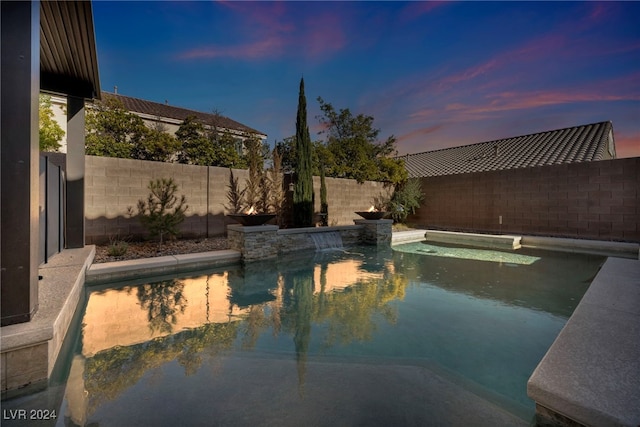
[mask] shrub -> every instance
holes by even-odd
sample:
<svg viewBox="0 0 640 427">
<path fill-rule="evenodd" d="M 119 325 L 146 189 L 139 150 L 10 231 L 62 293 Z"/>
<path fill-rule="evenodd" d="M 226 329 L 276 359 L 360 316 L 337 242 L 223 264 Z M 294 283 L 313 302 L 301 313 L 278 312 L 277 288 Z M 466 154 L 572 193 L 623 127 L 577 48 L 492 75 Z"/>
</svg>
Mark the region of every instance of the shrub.
<svg viewBox="0 0 640 427">
<path fill-rule="evenodd" d="M 107 255 L 114 257 L 120 257 L 126 254 L 128 248 L 128 244 L 127 242 L 116 237 L 117 238 L 110 238 L 110 242 L 107 251 Z"/>
<path fill-rule="evenodd" d="M 230 168 L 229 183 L 227 186 L 228 190 L 227 195 L 228 204 L 223 206 L 229 211 L 234 214 L 242 213 L 243 208 L 246 189 L 240 190 L 238 179 L 234 177 L 233 170 Z"/>
<path fill-rule="evenodd" d="M 415 213 L 416 209 L 419 208 L 421 203 L 424 198 L 422 191 L 421 183 L 420 179 L 415 178 L 411 178 L 397 187 L 389 203 L 389 209 L 394 220 L 396 222 L 404 223 L 408 215 Z"/>
<path fill-rule="evenodd" d="M 160 244 L 162 244 L 164 236 L 175 237 L 178 232 L 178 226 L 185 220 L 185 211 L 187 210 L 186 199 L 183 194 L 179 200 L 175 194 L 178 187 L 172 179 L 161 178 L 150 182 L 148 188 L 151 191 L 146 200 L 139 200 L 137 206 L 138 212 L 138 216 L 142 225 L 146 228 L 152 237 L 159 237 Z"/>
</svg>

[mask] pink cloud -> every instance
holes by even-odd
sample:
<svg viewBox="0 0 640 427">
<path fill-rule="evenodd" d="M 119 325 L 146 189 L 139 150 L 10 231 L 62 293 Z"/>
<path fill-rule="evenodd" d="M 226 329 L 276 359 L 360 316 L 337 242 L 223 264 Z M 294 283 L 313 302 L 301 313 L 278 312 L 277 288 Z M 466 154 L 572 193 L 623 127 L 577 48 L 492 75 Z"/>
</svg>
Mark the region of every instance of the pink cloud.
<svg viewBox="0 0 640 427">
<path fill-rule="evenodd" d="M 400 144 L 431 134 L 440 130 L 444 126 L 441 124 L 436 124 L 438 125 L 429 126 L 418 129 L 401 135 L 396 138 L 397 142 Z"/>
<path fill-rule="evenodd" d="M 313 16 L 305 16 L 302 22 L 297 22 L 294 14 L 290 14 L 286 2 L 224 2 L 220 3 L 235 13 L 240 21 L 238 25 L 239 37 L 247 41 L 233 45 L 221 44 L 216 44 L 198 47 L 178 54 L 178 58 L 185 60 L 223 58 L 228 58 L 252 60 L 280 57 L 290 51 L 297 51 L 310 58 L 320 59 L 340 50 L 346 45 L 345 27 L 343 14 L 327 13 L 313 14 Z"/>
<path fill-rule="evenodd" d="M 629 134 L 624 134 L 615 130 L 615 124 L 614 126 L 614 134 L 616 150 L 616 154 L 618 158 L 635 157 L 640 157 L 640 130 Z"/>
<path fill-rule="evenodd" d="M 583 88 L 569 90 L 529 91 L 507 91 L 497 94 L 487 96 L 473 104 L 465 103 L 449 103 L 443 108 L 450 121 L 477 120 L 495 117 L 499 113 L 517 110 L 526 110 L 575 103 L 625 101 L 640 101 L 640 95 L 631 93 L 608 93 L 597 88 L 591 90 Z"/>
<path fill-rule="evenodd" d="M 496 67 L 501 65 L 500 62 L 502 62 L 498 58 L 494 58 L 487 61 L 479 65 L 468 68 L 459 73 L 454 74 L 443 78 L 440 82 L 440 85 L 448 86 L 462 82 L 474 79 L 479 76 L 486 74 Z"/>
<path fill-rule="evenodd" d="M 473 90 L 479 92 L 487 86 L 494 86 L 500 82 L 504 88 L 505 75 L 514 85 L 520 79 L 525 78 L 529 81 L 530 75 L 514 72 L 526 64 L 553 64 L 561 57 L 563 62 L 568 62 L 575 58 L 613 55 L 640 50 L 640 43 L 613 47 L 597 39 L 589 37 L 576 37 L 576 34 L 586 34 L 595 27 L 603 25 L 617 9 L 615 5 L 607 3 L 595 3 L 589 5 L 587 10 L 571 24 L 566 22 L 556 29 L 552 29 L 541 35 L 531 39 L 523 44 L 512 49 L 497 53 L 481 62 L 470 66 L 452 74 L 441 77 L 437 83 L 426 88 L 430 92 L 436 90 L 441 92 L 450 90 L 454 86 L 467 82 L 474 82 Z"/>
<path fill-rule="evenodd" d="M 405 23 L 409 21 L 415 20 L 423 15 L 430 13 L 434 10 L 447 4 L 446 0 L 442 2 L 434 1 L 414 1 L 407 4 L 407 5 L 402 11 L 398 18 L 399 22 Z"/>
<path fill-rule="evenodd" d="M 218 3 L 225 6 L 236 14 L 241 20 L 243 31 L 261 31 L 267 28 L 270 32 L 287 33 L 293 31 L 295 27 L 294 23 L 287 19 L 287 7 L 286 2 L 256 2 L 234 1 L 224 1 Z"/>
<path fill-rule="evenodd" d="M 184 52 L 180 57 L 183 59 L 211 59 L 221 57 L 247 59 L 259 59 L 279 54 L 285 50 L 286 45 L 286 41 L 281 38 L 275 37 L 253 41 L 245 44 L 230 46 L 211 46 L 198 48 Z"/>
<path fill-rule="evenodd" d="M 303 36 L 303 40 L 299 43 L 307 50 L 311 57 L 319 57 L 341 50 L 346 44 L 346 37 L 344 32 L 342 19 L 338 14 L 324 13 L 325 14 L 316 15 L 311 19 L 308 20 L 305 26 L 307 29 Z"/>
</svg>

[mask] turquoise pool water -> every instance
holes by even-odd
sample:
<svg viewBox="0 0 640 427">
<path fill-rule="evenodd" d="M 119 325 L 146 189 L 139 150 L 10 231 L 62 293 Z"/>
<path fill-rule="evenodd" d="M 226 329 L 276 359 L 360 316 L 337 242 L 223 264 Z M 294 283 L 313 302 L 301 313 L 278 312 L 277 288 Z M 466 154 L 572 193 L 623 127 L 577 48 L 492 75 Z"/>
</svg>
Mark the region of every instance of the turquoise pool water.
<svg viewBox="0 0 640 427">
<path fill-rule="evenodd" d="M 3 403 L 3 408 L 57 409 L 58 418 L 48 425 L 469 425 L 527 425 L 534 414 L 534 403 L 527 398 L 525 383 L 581 299 L 605 257 L 529 250 L 507 251 L 458 247 L 420 242 L 383 249 L 361 247 L 293 256 L 273 261 L 201 272 L 179 278 L 171 277 L 88 288 L 86 303 L 59 380 L 48 392 Z"/>
</svg>

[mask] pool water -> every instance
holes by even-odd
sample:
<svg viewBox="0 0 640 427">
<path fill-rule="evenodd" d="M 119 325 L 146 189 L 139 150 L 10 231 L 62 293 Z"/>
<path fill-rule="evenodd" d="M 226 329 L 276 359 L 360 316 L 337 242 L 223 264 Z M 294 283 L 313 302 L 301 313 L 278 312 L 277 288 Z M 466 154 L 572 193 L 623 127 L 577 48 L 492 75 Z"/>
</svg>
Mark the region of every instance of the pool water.
<svg viewBox="0 0 640 427">
<path fill-rule="evenodd" d="M 272 262 L 260 262 L 174 277 L 88 288 L 85 309 L 78 324 L 75 345 L 66 357 L 68 372 L 56 392 L 64 398 L 39 397 L 49 406 L 59 405 L 56 425 L 466 425 L 528 425 L 534 414 L 534 403 L 527 397 L 525 383 L 579 302 L 605 258 L 600 256 L 529 250 L 505 251 L 419 242 L 382 249 L 370 246 L 284 257 Z M 6 407 L 21 407 L 30 397 L 2 403 Z"/>
</svg>

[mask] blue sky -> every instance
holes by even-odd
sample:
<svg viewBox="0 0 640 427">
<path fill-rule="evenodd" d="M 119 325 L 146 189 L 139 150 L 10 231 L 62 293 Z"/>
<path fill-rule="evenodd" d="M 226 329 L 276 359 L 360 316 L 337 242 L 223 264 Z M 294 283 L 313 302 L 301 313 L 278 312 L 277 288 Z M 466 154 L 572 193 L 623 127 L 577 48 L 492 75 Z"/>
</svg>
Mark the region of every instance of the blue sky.
<svg viewBox="0 0 640 427">
<path fill-rule="evenodd" d="M 327 1 L 253 2 L 235 1 L 157 2 L 94 1 L 94 19 L 102 90 L 112 92 L 115 85 L 121 94 L 206 112 L 216 111 L 267 134 L 269 143 L 294 135 L 299 81 L 304 75 L 311 139 L 319 139 L 319 96 L 337 108 L 373 116 L 383 138 L 394 134 L 400 155 L 609 120 L 613 123 L 618 157 L 640 157 L 640 2 L 331 2 Z"/>
</svg>

